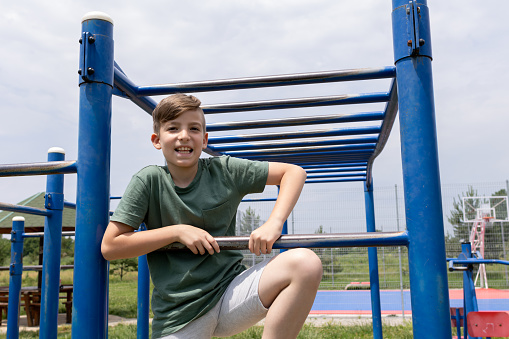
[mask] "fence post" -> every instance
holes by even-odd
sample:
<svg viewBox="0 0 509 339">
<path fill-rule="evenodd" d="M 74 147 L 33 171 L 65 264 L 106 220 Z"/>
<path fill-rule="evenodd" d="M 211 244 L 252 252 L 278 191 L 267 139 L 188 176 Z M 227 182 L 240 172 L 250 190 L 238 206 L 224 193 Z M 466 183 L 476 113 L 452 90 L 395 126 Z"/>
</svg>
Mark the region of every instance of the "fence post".
<svg viewBox="0 0 509 339">
<path fill-rule="evenodd" d="M 409 237 L 409 271 L 411 290 L 413 333 L 415 338 L 442 338 L 451 337 L 451 330 L 442 205 L 438 156 L 432 73 L 432 54 L 429 12 L 426 0 L 393 0 L 393 9 L 392 16 L 394 56 L 397 78 L 404 191 L 405 193 L 406 221 Z"/>
<path fill-rule="evenodd" d="M 80 53 L 79 85 L 80 92 L 79 119 L 77 195 L 73 315 L 72 320 L 72 339 L 89 338 L 107 338 L 108 298 L 107 294 L 108 278 L 107 262 L 102 256 L 100 248 L 102 238 L 109 220 L 110 153 L 111 145 L 111 107 L 114 65 L 113 52 L 113 21 L 108 15 L 98 12 L 90 12 L 83 17 Z"/>
<path fill-rule="evenodd" d="M 60 281 L 61 237 L 62 239 L 62 216 L 64 200 L 63 196 L 64 180 L 64 174 L 47 175 L 47 180 L 45 200 L 45 208 L 51 211 L 51 215 L 45 218 L 44 234 L 42 280 L 41 293 L 40 334 L 40 338 L 56 338 L 58 326 L 58 313 Z M 53 147 L 48 150 L 48 161 L 60 161 L 65 160 L 65 152 L 62 148 Z"/>
<path fill-rule="evenodd" d="M 8 306 L 7 329 L 6 338 L 19 338 L 19 319 L 20 297 L 22 283 L 23 261 L 23 242 L 24 224 L 25 220 L 22 216 L 17 216 L 12 219 L 11 242 L 11 252 L 10 275 L 9 287 Z"/>
<path fill-rule="evenodd" d="M 505 238 L 503 222 L 501 222 L 501 228 L 502 238 L 503 248 L 504 260 L 507 260 L 507 258 L 505 246 Z M 508 269 L 506 264 L 505 266 L 504 264 L 505 271 L 506 285 L 509 285 Z M 509 180 L 506 180 L 506 194 L 508 197 L 509 199 Z M 507 216 L 508 217 L 509 219 L 509 216 Z"/>
</svg>

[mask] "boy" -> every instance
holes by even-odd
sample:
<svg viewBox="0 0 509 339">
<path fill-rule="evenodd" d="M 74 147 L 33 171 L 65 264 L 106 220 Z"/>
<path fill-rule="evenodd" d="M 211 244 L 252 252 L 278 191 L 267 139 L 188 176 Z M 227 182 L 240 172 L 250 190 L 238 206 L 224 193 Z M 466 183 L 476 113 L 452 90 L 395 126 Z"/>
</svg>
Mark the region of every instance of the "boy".
<svg viewBox="0 0 509 339">
<path fill-rule="evenodd" d="M 237 251 L 220 251 L 214 236 L 232 236 L 235 232 L 235 216 L 238 205 L 246 194 L 263 191 L 265 185 L 280 185 L 280 192 L 272 213 L 266 222 L 250 235 L 249 250 L 257 255 L 270 253 L 274 242 L 279 238 L 284 223 L 298 199 L 306 177 L 305 171 L 297 166 L 280 163 L 255 162 L 227 157 L 200 158 L 201 151 L 207 147 L 208 135 L 205 129 L 205 118 L 198 99 L 184 94 L 176 94 L 163 99 L 153 112 L 154 130 L 151 140 L 155 148 L 163 152 L 167 166 L 149 166 L 134 175 L 105 232 L 101 248 L 104 259 L 111 260 L 139 256 L 146 253 L 154 288 L 152 296 L 153 324 L 153 338 L 185 338 L 196 339 L 235 335 L 266 317 L 263 338 L 296 338 L 312 306 L 322 275 L 322 267 L 319 259 L 312 251 L 305 249 L 289 250 L 246 270 L 241 262 L 243 255 Z M 190 251 L 174 252 L 154 251 L 173 242 L 179 242 L 187 246 Z M 143 221 L 148 231 L 134 232 Z"/>
</svg>

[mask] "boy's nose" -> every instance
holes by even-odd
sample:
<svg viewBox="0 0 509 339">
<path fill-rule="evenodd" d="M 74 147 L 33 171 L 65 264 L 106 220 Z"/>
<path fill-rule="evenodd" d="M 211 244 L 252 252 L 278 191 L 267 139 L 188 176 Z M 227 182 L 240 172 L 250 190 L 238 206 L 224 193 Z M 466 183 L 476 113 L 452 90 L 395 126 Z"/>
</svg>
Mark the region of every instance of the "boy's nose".
<svg viewBox="0 0 509 339">
<path fill-rule="evenodd" d="M 182 130 L 179 134 L 179 139 L 188 139 L 189 137 L 189 135 L 187 131 L 186 130 Z"/>
</svg>

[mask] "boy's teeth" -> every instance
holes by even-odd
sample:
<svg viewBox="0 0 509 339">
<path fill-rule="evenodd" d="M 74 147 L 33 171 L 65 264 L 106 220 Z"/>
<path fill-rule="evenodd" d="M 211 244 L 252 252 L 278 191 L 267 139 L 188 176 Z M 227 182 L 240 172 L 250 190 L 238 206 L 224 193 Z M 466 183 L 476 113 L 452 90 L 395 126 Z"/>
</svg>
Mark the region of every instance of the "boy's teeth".
<svg viewBox="0 0 509 339">
<path fill-rule="evenodd" d="M 193 150 L 189 147 L 181 147 L 177 148 L 178 153 L 179 152 L 183 152 L 188 153 L 192 151 Z"/>
</svg>

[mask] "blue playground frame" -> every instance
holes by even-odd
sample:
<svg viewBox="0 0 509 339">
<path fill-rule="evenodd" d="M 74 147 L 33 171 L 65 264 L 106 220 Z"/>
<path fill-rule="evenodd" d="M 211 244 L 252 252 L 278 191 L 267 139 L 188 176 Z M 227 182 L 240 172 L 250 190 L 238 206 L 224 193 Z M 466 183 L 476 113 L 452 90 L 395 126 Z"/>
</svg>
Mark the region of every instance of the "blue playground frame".
<svg viewBox="0 0 509 339">
<path fill-rule="evenodd" d="M 183 92 L 189 93 L 389 78 L 393 80 L 387 92 L 237 103 L 203 106 L 205 114 L 285 109 L 367 103 L 386 103 L 384 111 L 321 116 L 219 123 L 206 126 L 211 135 L 206 152 L 211 155 L 225 154 L 250 159 L 288 162 L 301 165 L 308 173 L 307 183 L 358 181 L 364 182 L 367 228 L 367 233 L 323 235 L 319 238 L 303 236 L 284 236 L 274 248 L 368 246 L 374 338 L 382 338 L 382 330 L 377 261 L 377 246 L 408 246 L 413 329 L 415 338 L 451 338 L 451 330 L 446 262 L 431 65 L 432 58 L 429 13 L 426 0 L 393 0 L 392 24 L 395 66 L 377 68 L 183 83 L 153 86 L 136 86 L 114 61 L 113 20 L 104 13 L 90 12 L 82 20 L 79 72 L 80 101 L 78 161 L 65 161 L 61 152 L 50 152 L 47 163 L 0 166 L 0 176 L 57 174 L 48 176 L 46 209 L 38 212 L 46 214 L 42 304 L 40 338 L 56 338 L 57 322 L 60 237 L 57 226 L 63 207 L 63 173 L 77 173 L 74 291 L 72 338 L 107 338 L 108 264 L 101 255 L 100 243 L 109 220 L 110 155 L 112 95 L 128 98 L 150 115 L 156 103 L 150 96 Z M 375 233 L 372 169 L 373 162 L 384 147 L 399 109 L 407 232 Z M 354 127 L 286 132 L 240 134 L 229 136 L 214 136 L 213 132 L 257 129 L 339 123 L 362 122 Z M 140 300 L 138 338 L 148 336 L 148 268 L 140 264 Z M 14 220 L 13 231 L 17 254 L 22 246 L 22 221 Z M 19 258 L 11 266 L 11 278 L 21 280 Z M 242 248 L 244 239 L 224 239 L 228 244 Z M 14 323 L 8 318 L 9 338 L 17 337 Z M 11 210 L 20 211 L 15 205 Z M 140 263 L 147 263 L 142 256 Z"/>
</svg>

